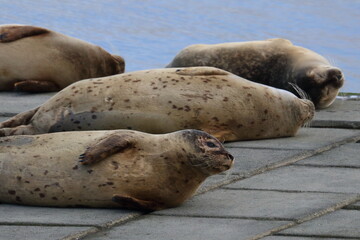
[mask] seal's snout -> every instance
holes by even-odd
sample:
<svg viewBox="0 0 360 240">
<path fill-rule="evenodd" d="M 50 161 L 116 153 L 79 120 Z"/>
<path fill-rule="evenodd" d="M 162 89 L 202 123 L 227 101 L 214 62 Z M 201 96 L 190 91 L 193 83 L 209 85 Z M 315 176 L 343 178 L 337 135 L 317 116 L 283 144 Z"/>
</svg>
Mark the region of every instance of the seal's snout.
<svg viewBox="0 0 360 240">
<path fill-rule="evenodd" d="M 330 68 L 327 72 L 328 83 L 333 85 L 333 86 L 337 88 L 341 88 L 343 86 L 344 82 L 344 77 L 340 69 L 336 68 Z"/>
<path fill-rule="evenodd" d="M 228 152 L 227 156 L 232 162 L 234 159 L 234 157 L 230 154 Z"/>
</svg>

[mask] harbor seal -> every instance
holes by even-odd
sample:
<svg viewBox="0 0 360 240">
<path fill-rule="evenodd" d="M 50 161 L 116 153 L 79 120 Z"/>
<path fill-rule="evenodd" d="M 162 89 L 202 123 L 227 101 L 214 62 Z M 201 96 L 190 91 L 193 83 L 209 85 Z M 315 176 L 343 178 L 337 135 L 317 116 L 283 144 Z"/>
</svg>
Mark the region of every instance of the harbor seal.
<svg viewBox="0 0 360 240">
<path fill-rule="evenodd" d="M 43 92 L 58 91 L 76 81 L 83 79 L 106 76 L 122 73 L 124 72 L 125 64 L 123 57 L 110 54 L 100 47 L 75 38 L 64 35 L 47 29 L 34 26 L 20 25 L 0 25 L 0 91 L 10 91 L 14 90 L 28 92 Z"/>
<path fill-rule="evenodd" d="M 145 210 L 157 210 L 177 206 L 193 195 L 202 182 L 209 176 L 228 170 L 233 164 L 233 156 L 229 154 L 218 140 L 204 132 L 193 130 L 184 130 L 162 135 L 153 135 L 135 131 L 125 130 L 115 130 L 113 131 L 89 131 L 54 133 L 35 136 L 13 136 L 0 139 L 0 202 L 44 206 L 69 207 L 114 207 L 131 208 Z"/>
<path fill-rule="evenodd" d="M 238 42 L 209 45 L 205 44 L 199 44 L 188 46 L 179 52 L 167 67 L 213 66 L 233 73 L 246 79 L 278 88 L 284 89 L 300 96 L 299 92 L 304 91 L 313 102 L 318 109 L 325 108 L 332 104 L 344 82 L 344 77 L 340 69 L 332 66 L 324 57 L 308 49 L 293 45 L 289 40 L 283 39 L 271 39 L 263 41 Z"/>
<path fill-rule="evenodd" d="M 86 130 L 130 129 L 151 133 L 166 133 L 188 128 L 203 130 L 223 141 L 230 141 L 294 136 L 300 127 L 314 116 L 314 107 L 311 101 L 298 98 L 289 92 L 252 82 L 220 69 L 210 67 L 176 68 L 155 69 L 121 74 L 103 78 L 83 80 L 73 84 L 62 90 L 36 109 L 21 113 L 0 124 L 0 135 L 38 134 L 51 132 Z"/>
</svg>

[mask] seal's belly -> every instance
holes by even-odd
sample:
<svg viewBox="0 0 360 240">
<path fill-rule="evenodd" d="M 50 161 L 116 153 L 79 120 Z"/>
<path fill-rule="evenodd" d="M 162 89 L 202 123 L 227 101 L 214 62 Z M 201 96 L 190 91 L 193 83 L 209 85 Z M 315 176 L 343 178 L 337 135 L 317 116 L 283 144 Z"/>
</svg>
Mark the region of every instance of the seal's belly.
<svg viewBox="0 0 360 240">
<path fill-rule="evenodd" d="M 96 112 L 94 113 L 90 112 L 70 113 L 70 115 L 60 119 L 50 128 L 49 132 L 70 131 L 93 130 L 102 130 L 125 129 L 134 129 L 140 131 L 151 133 L 166 133 L 178 130 L 183 128 L 182 122 L 174 121 L 174 118 L 165 113 L 161 113 L 141 111 L 132 111 L 120 110 L 118 111 L 114 110 L 112 111 Z"/>
</svg>

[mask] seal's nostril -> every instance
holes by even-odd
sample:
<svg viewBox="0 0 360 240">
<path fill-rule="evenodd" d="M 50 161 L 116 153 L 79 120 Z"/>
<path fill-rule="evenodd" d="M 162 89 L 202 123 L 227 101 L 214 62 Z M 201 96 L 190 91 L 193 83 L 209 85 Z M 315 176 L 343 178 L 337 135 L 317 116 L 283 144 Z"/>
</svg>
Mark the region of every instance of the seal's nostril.
<svg viewBox="0 0 360 240">
<path fill-rule="evenodd" d="M 234 160 L 234 157 L 230 154 L 228 154 L 228 157 L 232 160 Z"/>
</svg>

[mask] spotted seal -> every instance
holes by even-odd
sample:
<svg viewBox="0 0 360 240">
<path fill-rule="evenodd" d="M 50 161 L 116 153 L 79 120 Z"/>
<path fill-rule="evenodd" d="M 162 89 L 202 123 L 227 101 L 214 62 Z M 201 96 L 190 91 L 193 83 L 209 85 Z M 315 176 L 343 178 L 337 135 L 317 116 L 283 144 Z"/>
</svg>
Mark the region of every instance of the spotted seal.
<svg viewBox="0 0 360 240">
<path fill-rule="evenodd" d="M 94 207 L 117 207 L 147 210 L 156 210 L 177 206 L 193 195 L 202 182 L 209 176 L 228 170 L 233 165 L 233 157 L 227 152 L 219 141 L 205 132 L 194 130 L 186 130 L 160 135 L 155 135 L 129 130 L 115 130 L 111 131 L 90 131 L 55 133 L 46 134 L 35 136 L 13 136 L 0 139 L 0 202 L 44 206 L 69 207 L 75 206 Z"/>
<path fill-rule="evenodd" d="M 47 29 L 34 26 L 22 25 L 0 25 L 0 91 L 10 91 L 15 90 L 29 92 L 44 92 L 57 91 L 67 86 L 76 81 L 83 79 L 112 75 L 124 72 L 125 63 L 122 57 L 110 54 L 100 47 L 75 38 L 64 35 Z"/>
<path fill-rule="evenodd" d="M 317 108 L 326 108 L 332 104 L 344 82 L 344 77 L 340 69 L 332 66 L 326 58 L 308 49 L 293 45 L 289 40 L 283 39 L 270 39 L 263 41 L 235 42 L 209 45 L 203 44 L 190 45 L 179 52 L 167 67 L 213 66 L 233 73 L 246 79 L 289 91 L 299 96 L 304 91 L 313 102 Z"/>
<path fill-rule="evenodd" d="M 80 81 L 69 86 L 61 91 L 37 108 L 17 115 L 0 124 L 0 135 L 37 134 L 62 131 L 119 129 L 132 129 L 150 133 L 166 133 L 188 128 L 203 130 L 222 140 L 229 141 L 294 136 L 300 127 L 312 118 L 314 113 L 314 107 L 311 101 L 298 98 L 289 92 L 252 82 L 220 69 L 209 67 L 178 68 L 168 68 L 147 70 L 116 75 L 108 77 Z"/>
</svg>

